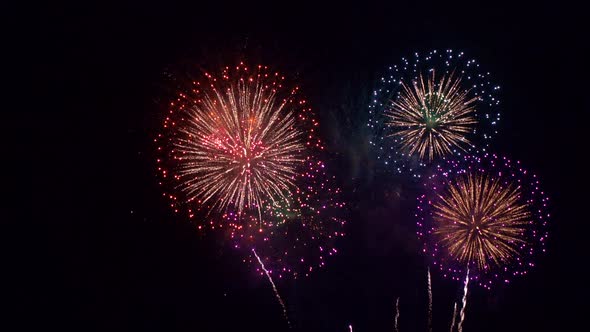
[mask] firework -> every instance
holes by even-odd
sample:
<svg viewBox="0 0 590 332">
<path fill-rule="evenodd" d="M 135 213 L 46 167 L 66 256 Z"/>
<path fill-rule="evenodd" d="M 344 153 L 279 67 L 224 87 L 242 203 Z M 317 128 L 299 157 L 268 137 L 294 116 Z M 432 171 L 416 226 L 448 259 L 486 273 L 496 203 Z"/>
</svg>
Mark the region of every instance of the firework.
<svg viewBox="0 0 590 332">
<path fill-rule="evenodd" d="M 524 241 L 521 237 L 525 226 L 530 223 L 530 214 L 525 203 L 518 201 L 521 196 L 519 188 L 513 185 L 501 186 L 500 179 L 471 174 L 465 177 L 457 179 L 457 183 L 450 183 L 447 192 L 440 195 L 437 203 L 433 204 L 434 216 L 437 227 L 434 233 L 439 236 L 441 245 L 457 260 L 464 263 L 475 262 L 480 269 L 492 263 L 499 265 L 518 252 L 518 245 Z"/>
<path fill-rule="evenodd" d="M 459 281 L 470 269 L 471 280 L 486 288 L 490 288 L 494 279 L 508 282 L 512 276 L 525 275 L 528 269 L 534 266 L 534 259 L 537 254 L 545 251 L 544 247 L 547 237 L 546 227 L 549 215 L 546 211 L 548 199 L 540 187 L 537 177 L 526 170 L 517 162 L 491 154 L 481 154 L 442 160 L 434 169 L 433 173 L 425 182 L 426 193 L 418 198 L 418 237 L 424 241 L 423 251 L 432 259 L 432 263 L 445 275 Z"/>
<path fill-rule="evenodd" d="M 477 148 L 484 149 L 488 146 L 490 138 L 497 133 L 496 127 L 500 119 L 498 93 L 499 87 L 491 82 L 489 72 L 482 72 L 478 61 L 468 58 L 464 53 L 450 50 L 439 52 L 435 50 L 424 54 L 415 53 L 412 58 L 403 58 L 400 64 L 389 67 L 387 72 L 378 83 L 378 88 L 374 90 L 369 108 L 369 121 L 368 126 L 373 135 L 370 143 L 374 146 L 378 158 L 385 169 L 397 172 L 409 172 L 417 177 L 421 176 L 421 167 L 445 156 L 473 151 Z"/>
<path fill-rule="evenodd" d="M 255 247 L 271 274 L 279 278 L 307 276 L 315 270 L 324 267 L 327 258 L 337 254 L 335 243 L 337 239 L 345 235 L 344 231 L 345 221 L 342 217 L 342 211 L 346 204 L 340 200 L 341 190 L 333 184 L 333 177 L 329 177 L 324 167 L 319 167 L 312 178 L 308 178 L 305 186 L 301 186 L 299 191 L 293 194 L 292 200 L 276 204 L 263 211 L 261 222 L 255 212 L 250 215 L 230 213 L 226 215 L 229 224 L 234 225 L 229 234 L 235 248 L 248 248 Z M 246 261 L 254 262 L 251 256 Z"/>
<path fill-rule="evenodd" d="M 171 206 L 178 213 L 184 212 L 202 229 L 223 229 L 233 247 L 243 249 L 260 274 L 277 277 L 307 275 L 314 269 L 323 266 L 326 258 L 338 252 L 334 247 L 335 239 L 344 235 L 342 229 L 344 222 L 337 214 L 345 205 L 339 197 L 340 191 L 322 159 L 324 147 L 317 135 L 318 123 L 306 102 L 300 95 L 298 87 L 289 85 L 283 76 L 265 66 L 249 67 L 242 63 L 235 67 L 225 67 L 218 76 L 207 72 L 177 94 L 163 123 L 163 130 L 156 139 L 159 153 L 158 169 Z M 262 262 L 266 267 L 260 270 Z"/>
<path fill-rule="evenodd" d="M 314 132 L 317 123 L 303 99 L 297 97 L 298 87 L 286 87 L 284 77 L 264 66 L 249 68 L 242 63 L 236 67 L 226 67 L 218 77 L 205 72 L 201 80 L 192 82 L 170 105 L 170 111 L 163 124 L 163 131 L 156 140 L 162 155 L 158 160 L 158 169 L 164 179 L 171 183 L 166 194 L 171 198 L 173 207 L 176 211 L 181 203 L 188 206 L 189 216 L 193 217 L 196 211 L 217 212 L 255 210 L 259 212 L 267 206 L 276 202 L 289 200 L 292 193 L 296 191 L 298 178 L 305 175 L 309 149 L 320 143 Z"/>
<path fill-rule="evenodd" d="M 413 89 L 404 82 L 401 83 L 403 88 L 398 98 L 392 102 L 392 106 L 385 114 L 388 120 L 385 124 L 393 130 L 390 135 L 396 138 L 400 143 L 400 150 L 408 155 L 418 155 L 419 159 L 431 161 L 435 156 L 441 156 L 449 154 L 456 148 L 464 149 L 462 145 L 471 145 L 465 135 L 473 130 L 477 122 L 473 115 L 475 111 L 474 106 L 477 97 L 468 100 L 469 90 L 461 90 L 461 80 L 454 78 L 452 73 L 448 78 L 443 77 L 439 80 L 435 80 L 435 74 L 433 70 L 426 85 L 421 74 L 417 82 L 413 82 Z"/>
</svg>

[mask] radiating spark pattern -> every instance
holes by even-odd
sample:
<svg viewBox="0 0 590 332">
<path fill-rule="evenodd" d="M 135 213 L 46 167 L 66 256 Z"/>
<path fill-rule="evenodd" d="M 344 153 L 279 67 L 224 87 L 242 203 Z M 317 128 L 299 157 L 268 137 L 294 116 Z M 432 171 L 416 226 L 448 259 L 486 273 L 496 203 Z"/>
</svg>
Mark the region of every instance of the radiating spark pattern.
<svg viewBox="0 0 590 332">
<path fill-rule="evenodd" d="M 225 67 L 219 75 L 207 73 L 192 81 L 174 98 L 163 124 L 163 130 L 155 140 L 158 146 L 159 157 L 157 161 L 165 196 L 170 199 L 170 205 L 176 213 L 186 213 L 199 229 L 222 229 L 232 247 L 245 250 L 248 263 L 258 266 L 257 259 L 251 250 L 255 248 L 269 275 L 281 278 L 288 276 L 307 276 L 315 269 L 325 266 L 326 258 L 336 254 L 335 240 L 344 235 L 343 228 L 345 223 L 342 213 L 346 205 L 340 197 L 341 192 L 323 159 L 324 146 L 318 135 L 319 122 L 300 94 L 298 87 L 289 84 L 285 77 L 265 66 L 250 67 L 242 63 L 234 67 Z M 258 273 L 265 274 L 257 267 Z"/>
<path fill-rule="evenodd" d="M 265 268 L 264 264 L 254 249 L 252 249 L 252 253 L 256 258 L 261 267 L 261 268 L 265 273 L 268 279 L 271 284 L 276 297 L 282 308 L 283 314 L 290 328 L 291 325 L 288 316 L 287 310 L 284 302 L 281 297 L 275 284 L 267 269 Z"/>
<path fill-rule="evenodd" d="M 458 332 L 462 332 L 462 329 L 465 317 L 465 312 L 467 304 L 468 287 L 469 279 L 469 268 L 467 268 L 467 270 L 464 285 L 462 302 L 462 306 L 460 312 L 460 319 L 458 325 Z"/>
<path fill-rule="evenodd" d="M 477 97 L 469 98 L 469 90 L 461 90 L 461 78 L 455 78 L 452 74 L 437 80 L 434 69 L 429 75 L 427 83 L 421 73 L 417 82 L 412 82 L 413 87 L 402 81 L 402 90 L 398 98 L 392 102 L 392 107 L 385 111 L 385 115 L 388 119 L 385 124 L 392 130 L 390 136 L 395 137 L 400 142 L 399 149 L 409 156 L 417 155 L 422 160 L 431 161 L 435 157 L 451 154 L 456 147 L 464 151 L 464 145 L 471 145 L 466 135 L 473 131 L 477 121 L 474 115 L 475 111 L 474 106 Z"/>
<path fill-rule="evenodd" d="M 417 234 L 424 244 L 423 251 L 443 275 L 460 281 L 468 267 L 471 272 L 471 280 L 483 287 L 490 289 L 494 280 L 507 283 L 514 276 L 525 275 L 529 269 L 535 265 L 534 260 L 539 253 L 544 252 L 547 239 L 547 222 L 550 216 L 547 210 L 548 198 L 541 188 L 537 176 L 523 168 L 519 162 L 487 153 L 482 153 L 454 158 L 444 158 L 433 170 L 432 174 L 424 181 L 425 193 L 418 198 L 417 221 L 418 230 Z"/>
<path fill-rule="evenodd" d="M 291 199 L 291 194 L 298 189 L 295 181 L 306 172 L 305 167 L 308 157 L 308 149 L 320 143 L 314 132 L 317 122 L 310 113 L 304 100 L 297 97 L 298 87 L 286 87 L 283 76 L 269 70 L 266 66 L 248 67 L 242 63 L 235 67 L 226 67 L 218 77 L 207 72 L 201 80 L 192 82 L 170 105 L 170 111 L 163 124 L 163 131 L 156 140 L 163 155 L 158 160 L 158 169 L 163 179 L 171 181 L 171 193 L 165 195 L 170 196 L 173 208 L 177 211 L 180 204 L 189 202 L 189 215 L 193 216 L 199 210 L 224 212 L 229 211 L 260 210 L 273 203 Z"/>
<path fill-rule="evenodd" d="M 177 173 L 180 183 L 180 189 L 186 192 L 188 199 L 200 199 L 204 203 L 212 200 L 214 206 L 224 209 L 230 206 L 241 212 L 245 206 L 261 206 L 263 199 L 274 200 L 283 197 L 293 186 L 293 179 L 297 165 L 303 161 L 303 145 L 300 139 L 303 133 L 296 127 L 293 112 L 285 111 L 286 101 L 276 101 L 276 91 L 260 82 L 249 79 L 235 82 L 223 90 L 212 87 L 211 95 L 205 94 L 202 100 L 190 108 L 185 125 L 179 128 L 179 132 L 183 134 L 174 144 L 179 162 Z"/>
<path fill-rule="evenodd" d="M 490 73 L 482 71 L 478 62 L 461 52 L 447 50 L 442 52 L 434 50 L 423 54 L 415 53 L 413 57 L 403 58 L 401 62 L 388 68 L 386 72 L 380 79 L 371 97 L 368 126 L 372 135 L 370 142 L 379 161 L 378 165 L 385 171 L 399 173 L 408 173 L 416 177 L 422 177 L 424 165 L 431 163 L 444 156 L 448 156 L 487 148 L 491 139 L 497 132 L 497 125 L 500 120 L 498 92 L 501 88 L 492 82 Z"/>
<path fill-rule="evenodd" d="M 520 202 L 521 194 L 519 188 L 513 185 L 504 186 L 500 183 L 500 179 L 471 174 L 464 177 L 458 178 L 456 183 L 449 183 L 447 191 L 439 195 L 437 202 L 433 204 L 434 218 L 437 226 L 434 233 L 440 236 L 440 245 L 447 250 L 449 254 L 459 261 L 464 263 L 475 262 L 479 268 L 483 269 L 492 262 L 497 265 L 510 260 L 514 255 L 518 254 L 518 245 L 525 241 L 521 238 L 527 224 L 529 224 L 531 215 L 526 204 Z"/>
</svg>

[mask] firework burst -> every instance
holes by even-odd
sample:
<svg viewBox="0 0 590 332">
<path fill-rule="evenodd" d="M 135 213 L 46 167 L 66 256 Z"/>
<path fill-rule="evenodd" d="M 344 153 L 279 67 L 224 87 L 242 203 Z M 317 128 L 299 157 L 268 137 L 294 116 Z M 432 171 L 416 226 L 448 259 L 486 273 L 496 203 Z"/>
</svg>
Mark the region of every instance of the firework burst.
<svg viewBox="0 0 590 332">
<path fill-rule="evenodd" d="M 435 78 L 435 73 L 433 70 L 426 84 L 421 74 L 418 81 L 413 83 L 413 88 L 402 82 L 403 89 L 398 98 L 392 102 L 392 106 L 385 114 L 388 119 L 386 125 L 393 129 L 390 135 L 397 138 L 400 143 L 400 149 L 409 155 L 418 155 L 419 159 L 431 161 L 435 156 L 443 156 L 451 153 L 456 148 L 464 149 L 462 145 L 471 145 L 465 135 L 470 132 L 478 122 L 473 115 L 475 110 L 473 106 L 477 98 L 467 99 L 469 90 L 460 91 L 461 80 L 453 78 L 452 74 L 448 77 L 442 77 L 439 82 Z"/>
<path fill-rule="evenodd" d="M 467 176 L 458 178 L 455 183 L 449 183 L 447 191 L 439 195 L 437 202 L 433 204 L 434 220 L 438 224 L 434 233 L 439 237 L 440 245 L 447 250 L 449 254 L 459 261 L 465 263 L 474 262 L 480 269 L 491 264 L 500 265 L 518 253 L 518 246 L 524 241 L 521 237 L 527 224 L 529 224 L 531 215 L 527 208 L 527 204 L 519 201 L 521 196 L 519 188 L 511 184 L 503 187 L 498 178 L 471 174 Z"/>
<path fill-rule="evenodd" d="M 388 68 L 388 72 L 382 77 L 373 93 L 369 109 L 369 119 L 368 126 L 372 133 L 371 144 L 375 149 L 376 156 L 386 170 L 397 172 L 409 172 L 418 177 L 422 176 L 419 168 L 441 157 L 473 151 L 477 148 L 485 149 L 488 145 L 491 137 L 497 133 L 497 124 L 501 118 L 498 110 L 499 100 L 497 96 L 499 87 L 490 81 L 490 72 L 481 72 L 480 66 L 475 60 L 467 58 L 463 53 L 450 50 L 439 52 L 435 50 L 425 54 L 416 54 L 410 58 L 402 58 L 401 63 Z"/>
<path fill-rule="evenodd" d="M 265 66 L 249 67 L 242 63 L 235 67 L 225 67 L 219 76 L 207 73 L 177 94 L 163 123 L 163 130 L 156 139 L 159 153 L 158 169 L 171 206 L 177 213 L 185 213 L 202 229 L 223 229 L 233 247 L 243 249 L 249 262 L 263 275 L 282 277 L 307 275 L 317 268 L 324 266 L 326 258 L 338 252 L 334 246 L 335 239 L 343 235 L 344 220 L 338 215 L 345 205 L 339 197 L 341 193 L 322 158 L 324 147 L 316 132 L 319 124 L 304 99 L 299 96 L 299 87 L 287 85 L 284 77 Z M 266 269 L 259 269 L 263 263 Z"/>
<path fill-rule="evenodd" d="M 345 220 L 342 215 L 345 204 L 341 199 L 341 190 L 333 184 L 334 178 L 328 176 L 323 167 L 318 167 L 314 173 L 291 199 L 282 204 L 278 203 L 262 212 L 262 224 L 255 213 L 249 215 L 232 213 L 226 215 L 229 224 L 234 225 L 229 234 L 235 248 L 255 248 L 260 255 L 270 274 L 279 278 L 307 276 L 315 270 L 324 267 L 327 258 L 337 254 L 335 243 L 337 239 L 344 236 Z M 252 257 L 247 257 L 246 262 L 257 263 Z"/>
<path fill-rule="evenodd" d="M 490 288 L 494 280 L 509 281 L 511 276 L 524 275 L 530 267 L 534 267 L 534 256 L 543 251 L 547 237 L 546 226 L 549 215 L 546 211 L 548 199 L 540 187 L 537 177 L 526 170 L 519 163 L 490 154 L 462 156 L 457 159 L 443 159 L 435 168 L 433 173 L 425 182 L 426 193 L 418 198 L 418 235 L 424 244 L 424 251 L 443 274 L 457 280 L 463 279 L 468 268 L 471 280 L 486 288 Z"/>
<path fill-rule="evenodd" d="M 177 212 L 180 204 L 187 204 L 190 218 L 194 216 L 196 211 L 217 212 L 256 210 L 259 214 L 267 206 L 290 200 L 292 193 L 298 190 L 296 182 L 305 172 L 305 167 L 309 157 L 309 149 L 320 143 L 314 132 L 317 121 L 311 116 L 304 100 L 297 97 L 298 87 L 287 88 L 284 84 L 284 77 L 264 66 L 249 68 L 242 63 L 235 67 L 226 67 L 218 77 L 205 72 L 201 81 L 193 81 L 190 87 L 180 92 L 175 101 L 170 104 L 170 111 L 163 124 L 163 131 L 156 140 L 161 156 L 158 160 L 158 169 L 165 181 L 169 183 L 171 204 Z"/>
</svg>

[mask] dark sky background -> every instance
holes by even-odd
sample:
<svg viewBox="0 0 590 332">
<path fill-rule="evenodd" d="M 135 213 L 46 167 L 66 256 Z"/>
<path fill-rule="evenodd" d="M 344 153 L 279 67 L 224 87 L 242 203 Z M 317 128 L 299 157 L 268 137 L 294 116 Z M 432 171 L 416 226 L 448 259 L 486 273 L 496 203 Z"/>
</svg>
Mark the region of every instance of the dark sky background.
<svg viewBox="0 0 590 332">
<path fill-rule="evenodd" d="M 217 68 L 240 61 L 269 64 L 297 80 L 313 108 L 319 113 L 329 164 L 345 190 L 350 209 L 347 236 L 339 241 L 340 255 L 328 261 L 327 268 L 303 280 L 278 282 L 295 331 L 347 331 L 350 323 L 356 331 L 393 331 L 393 303 L 400 296 L 400 331 L 426 331 L 426 263 L 420 255 L 413 217 L 417 188 L 407 179 L 374 173 L 374 160 L 366 142 L 367 97 L 384 68 L 415 51 L 453 48 L 478 59 L 502 87 L 503 120 L 491 150 L 518 159 L 539 175 L 552 200 L 549 252 L 538 259 L 538 266 L 526 277 L 488 292 L 472 286 L 464 331 L 567 331 L 585 318 L 587 306 L 587 192 L 583 170 L 588 149 L 583 129 L 588 117 L 587 70 L 582 46 L 582 14 L 564 3 L 504 4 L 395 2 L 322 5 L 288 1 L 264 6 L 223 4 L 182 6 L 140 3 L 121 5 L 51 5 L 4 12 L 16 61 L 5 62 L 7 72 L 17 74 L 12 82 L 18 92 L 8 97 L 18 105 L 6 111 L 4 163 L 15 170 L 4 172 L 6 187 L 19 202 L 8 207 L 2 233 L 2 274 L 6 277 L 0 299 L 10 309 L 0 312 L 2 330 L 143 331 L 287 331 L 279 306 L 266 279 L 258 277 L 241 260 L 240 254 L 223 246 L 215 236 L 202 236 L 185 220 L 175 217 L 168 209 L 157 184 L 152 141 L 165 110 L 165 96 L 174 90 L 165 73 Z M 460 285 L 434 273 L 434 331 L 447 331 L 453 302 L 460 298 Z"/>
</svg>

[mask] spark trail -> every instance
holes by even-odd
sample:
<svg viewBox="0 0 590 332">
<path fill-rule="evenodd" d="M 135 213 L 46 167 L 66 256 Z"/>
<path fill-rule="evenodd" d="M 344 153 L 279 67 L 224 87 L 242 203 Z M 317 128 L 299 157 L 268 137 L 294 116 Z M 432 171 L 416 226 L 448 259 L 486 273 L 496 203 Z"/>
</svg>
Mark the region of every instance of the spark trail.
<svg viewBox="0 0 590 332">
<path fill-rule="evenodd" d="M 286 307 L 284 302 L 281 297 L 275 284 L 269 272 L 265 267 L 262 261 L 253 248 L 252 250 L 253 254 L 254 254 L 258 261 L 261 267 L 265 273 L 268 279 L 271 284 L 276 297 L 282 307 L 283 313 L 289 327 L 290 328 L 291 328 L 291 324 L 289 320 Z"/>
<path fill-rule="evenodd" d="M 396 300 L 395 310 L 394 323 L 394 330 L 395 332 L 399 332 L 399 328 L 398 323 L 400 313 L 399 312 L 399 296 Z"/>
<path fill-rule="evenodd" d="M 458 332 L 462 332 L 462 328 L 465 316 L 465 311 L 467 303 L 468 284 L 469 280 L 469 268 L 467 268 L 467 271 L 464 286 L 464 292 L 462 300 L 462 305 L 460 313 L 460 320 L 458 326 Z"/>
<path fill-rule="evenodd" d="M 428 288 L 428 294 L 429 298 L 428 307 L 428 332 L 432 332 L 432 293 L 431 280 L 431 276 L 429 266 L 427 270 Z"/>
<path fill-rule="evenodd" d="M 450 328 L 450 332 L 453 332 L 455 325 L 455 320 L 457 313 L 457 304 L 455 301 L 454 305 L 453 314 Z"/>
</svg>

